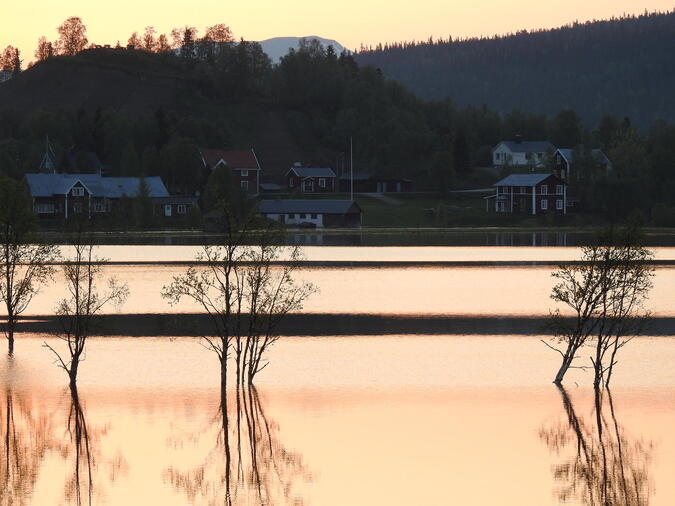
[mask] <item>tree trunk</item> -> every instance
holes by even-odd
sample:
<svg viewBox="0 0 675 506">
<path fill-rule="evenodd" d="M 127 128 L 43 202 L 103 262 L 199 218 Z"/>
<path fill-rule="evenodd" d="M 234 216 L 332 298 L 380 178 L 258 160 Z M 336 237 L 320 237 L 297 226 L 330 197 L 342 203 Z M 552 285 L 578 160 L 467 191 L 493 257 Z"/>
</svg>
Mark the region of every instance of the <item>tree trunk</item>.
<svg viewBox="0 0 675 506">
<path fill-rule="evenodd" d="M 7 329 L 8 349 L 8 353 L 11 357 L 14 352 L 14 341 L 15 323 L 12 318 L 9 318 L 7 322 Z"/>
<path fill-rule="evenodd" d="M 77 375 L 79 366 L 79 357 L 73 357 L 69 368 L 68 373 L 70 380 L 70 386 L 71 390 L 76 388 Z"/>
<path fill-rule="evenodd" d="M 565 375 L 569 368 L 571 364 L 571 359 L 569 355 L 566 355 L 563 360 L 559 369 L 553 381 L 553 383 L 559 386 L 561 385 Z"/>
<path fill-rule="evenodd" d="M 227 358 L 225 355 L 224 357 L 220 359 L 221 371 L 221 392 L 225 392 L 227 388 Z"/>
</svg>

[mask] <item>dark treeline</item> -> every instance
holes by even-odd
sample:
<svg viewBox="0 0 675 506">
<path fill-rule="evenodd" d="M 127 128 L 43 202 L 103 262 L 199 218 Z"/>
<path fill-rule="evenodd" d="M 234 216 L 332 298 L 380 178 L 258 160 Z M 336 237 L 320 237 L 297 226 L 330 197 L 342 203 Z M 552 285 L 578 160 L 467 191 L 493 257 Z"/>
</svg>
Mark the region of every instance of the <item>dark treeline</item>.
<svg viewBox="0 0 675 506">
<path fill-rule="evenodd" d="M 264 180 L 278 181 L 293 160 L 339 168 L 348 159 L 349 137 L 354 139 L 355 170 L 413 179 L 416 189 L 438 191 L 492 183 L 494 179 L 475 168 L 491 165 L 491 149 L 500 141 L 520 135 L 527 140 L 549 140 L 559 147 L 576 148 L 579 162 L 575 171 L 583 210 L 612 219 L 621 219 L 638 212 L 648 222 L 660 225 L 675 224 L 675 125 L 656 120 L 646 131 L 636 129 L 627 115 L 605 116 L 594 128 L 585 126 L 579 113 L 566 108 L 551 117 L 517 110 L 501 114 L 485 106 L 459 106 L 450 100 L 430 101 L 420 99 L 401 84 L 385 77 L 375 67 L 359 65 L 353 56 L 326 48 L 314 41 L 305 41 L 274 67 L 256 42 L 235 41 L 224 25 L 217 25 L 220 35 L 199 38 L 190 26 L 175 33 L 181 47 L 158 52 L 156 44 L 124 47 L 84 49 L 71 56 L 61 51 L 0 86 L 0 173 L 19 180 L 26 172 L 36 172 L 45 151 L 45 140 L 48 135 L 63 171 L 90 172 L 101 168 L 107 175 L 160 175 L 172 191 L 192 195 L 202 190 L 209 174 L 203 174 L 198 148 L 254 147 L 262 162 Z M 590 148 L 602 148 L 615 166 L 611 174 L 596 174 L 586 154 Z"/>
<path fill-rule="evenodd" d="M 461 104 L 484 104 L 501 112 L 507 112 L 513 109 L 552 114 L 563 108 L 571 108 L 579 111 L 585 121 L 594 125 L 605 114 L 629 115 L 639 128 L 646 128 L 656 118 L 675 120 L 675 103 L 672 99 L 672 91 L 675 87 L 675 67 L 672 56 L 675 52 L 675 11 L 665 13 L 654 13 L 573 24 L 550 30 L 523 31 L 501 36 L 455 40 L 447 39 L 394 43 L 361 48 L 356 60 L 361 64 L 377 66 L 388 76 L 403 83 L 419 96 L 430 99 L 451 98 Z"/>
</svg>

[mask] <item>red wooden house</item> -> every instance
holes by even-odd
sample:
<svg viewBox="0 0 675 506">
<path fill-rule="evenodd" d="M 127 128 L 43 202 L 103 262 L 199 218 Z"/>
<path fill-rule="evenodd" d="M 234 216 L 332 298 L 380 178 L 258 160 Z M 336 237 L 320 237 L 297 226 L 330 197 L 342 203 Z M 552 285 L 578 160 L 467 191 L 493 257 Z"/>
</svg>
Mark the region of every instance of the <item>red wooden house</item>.
<svg viewBox="0 0 675 506">
<path fill-rule="evenodd" d="M 486 197 L 487 209 L 495 212 L 508 213 L 525 213 L 534 215 L 550 213 L 567 214 L 567 183 L 553 174 L 544 174 L 530 173 L 528 174 L 512 174 L 494 184 L 496 191 L 494 195 Z"/>
<path fill-rule="evenodd" d="M 261 168 L 254 150 L 250 149 L 227 150 L 209 149 L 200 149 L 201 154 L 204 165 L 207 169 L 212 170 L 219 166 L 224 166 L 229 168 L 232 172 L 233 181 L 245 191 L 251 194 L 258 194 L 260 190 L 260 176 Z"/>
<path fill-rule="evenodd" d="M 295 164 L 286 174 L 286 183 L 287 187 L 290 192 L 299 191 L 303 193 L 328 193 L 336 191 L 336 175 L 332 169 L 328 168 L 318 168 L 302 167 Z"/>
</svg>

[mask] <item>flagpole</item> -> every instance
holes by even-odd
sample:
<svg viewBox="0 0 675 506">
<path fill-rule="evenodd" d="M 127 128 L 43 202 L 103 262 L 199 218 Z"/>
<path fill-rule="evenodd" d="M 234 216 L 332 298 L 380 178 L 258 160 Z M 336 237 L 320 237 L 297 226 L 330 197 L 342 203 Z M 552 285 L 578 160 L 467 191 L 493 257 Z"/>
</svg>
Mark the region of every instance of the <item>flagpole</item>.
<svg viewBox="0 0 675 506">
<path fill-rule="evenodd" d="M 351 135 L 350 138 L 350 198 L 352 202 L 354 200 L 353 193 L 353 143 Z"/>
</svg>

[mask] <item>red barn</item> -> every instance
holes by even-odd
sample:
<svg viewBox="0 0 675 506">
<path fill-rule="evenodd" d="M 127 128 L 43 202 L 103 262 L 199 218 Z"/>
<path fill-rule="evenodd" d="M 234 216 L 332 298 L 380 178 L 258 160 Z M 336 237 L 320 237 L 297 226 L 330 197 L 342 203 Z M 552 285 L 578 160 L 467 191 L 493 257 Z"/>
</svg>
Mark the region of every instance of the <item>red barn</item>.
<svg viewBox="0 0 675 506">
<path fill-rule="evenodd" d="M 287 189 L 291 192 L 298 190 L 303 193 L 327 193 L 336 191 L 336 175 L 331 168 L 318 168 L 302 167 L 296 165 L 289 170 L 286 174 Z"/>
</svg>

